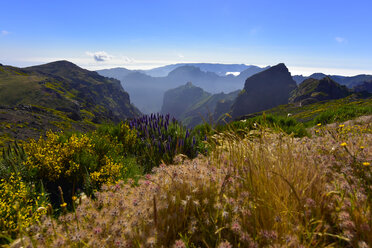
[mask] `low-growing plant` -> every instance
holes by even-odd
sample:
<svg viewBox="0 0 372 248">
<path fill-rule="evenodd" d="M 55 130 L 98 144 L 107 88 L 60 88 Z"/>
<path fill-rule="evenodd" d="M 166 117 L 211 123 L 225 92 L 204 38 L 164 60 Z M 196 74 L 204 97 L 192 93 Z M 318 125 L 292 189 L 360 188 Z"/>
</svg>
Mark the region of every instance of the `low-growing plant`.
<svg viewBox="0 0 372 248">
<path fill-rule="evenodd" d="M 181 153 L 191 158 L 196 157 L 198 153 L 206 151 L 202 142 L 204 137 L 184 127 L 174 118 L 171 121 L 169 115 L 152 114 L 149 116 L 146 115 L 136 119 L 134 119 L 129 122 L 129 126 L 137 131 L 138 142 L 139 144 L 136 155 L 138 156 L 140 165 L 141 163 L 144 167 L 146 172 L 149 172 L 153 168 L 163 162 L 169 164 L 173 162 L 174 156 Z"/>
<path fill-rule="evenodd" d="M 372 217 L 371 213 L 372 203 L 368 190 L 371 186 L 371 181 L 365 180 L 371 177 L 372 131 L 367 123 L 359 127 L 328 127 L 318 126 L 312 137 L 297 138 L 259 126 L 254 129 L 238 134 L 226 131 L 215 135 L 209 139 L 212 148 L 210 156 L 185 161 L 181 164 L 173 166 L 161 165 L 153 170 L 154 174 L 145 176 L 135 185 L 133 181 L 102 187 L 102 191 L 95 194 L 96 200 L 90 199 L 83 200 L 74 213 L 62 216 L 57 220 L 46 218 L 42 225 L 29 233 L 37 246 L 44 247 L 50 246 L 69 247 L 87 246 L 92 247 L 303 247 L 368 247 L 372 245 Z M 24 238 L 26 244 L 31 243 L 31 238 Z"/>
<path fill-rule="evenodd" d="M 323 111 L 318 115 L 316 116 L 311 124 L 315 125 L 318 123 L 327 124 L 337 122 L 341 122 L 352 119 L 359 116 L 371 114 L 372 112 L 372 107 L 371 105 L 363 106 L 351 106 L 345 105 L 347 106 L 340 106 L 327 109 Z"/>
<path fill-rule="evenodd" d="M 289 134 L 294 134 L 294 136 L 299 137 L 307 136 L 308 134 L 306 128 L 304 124 L 299 122 L 295 119 L 291 117 L 284 117 L 280 116 L 272 115 L 271 114 L 267 115 L 265 114 L 251 118 L 238 121 L 231 122 L 226 125 L 218 125 L 216 128 L 217 132 L 228 131 L 239 133 L 239 132 L 243 134 L 248 130 L 254 129 L 259 125 L 264 127 L 273 129 L 280 132 L 283 131 Z"/>
</svg>

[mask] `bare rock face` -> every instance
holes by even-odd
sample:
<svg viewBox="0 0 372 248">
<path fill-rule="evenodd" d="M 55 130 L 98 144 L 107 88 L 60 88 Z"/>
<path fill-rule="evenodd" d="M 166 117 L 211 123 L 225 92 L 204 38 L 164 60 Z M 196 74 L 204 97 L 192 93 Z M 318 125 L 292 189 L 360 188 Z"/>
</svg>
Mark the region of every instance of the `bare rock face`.
<svg viewBox="0 0 372 248">
<path fill-rule="evenodd" d="M 232 106 L 232 117 L 236 118 L 240 116 L 269 109 L 287 103 L 291 93 L 296 87 L 296 83 L 292 78 L 290 73 L 285 65 L 281 63 L 266 70 L 250 77 L 245 82 L 244 90 L 242 90 Z"/>
</svg>

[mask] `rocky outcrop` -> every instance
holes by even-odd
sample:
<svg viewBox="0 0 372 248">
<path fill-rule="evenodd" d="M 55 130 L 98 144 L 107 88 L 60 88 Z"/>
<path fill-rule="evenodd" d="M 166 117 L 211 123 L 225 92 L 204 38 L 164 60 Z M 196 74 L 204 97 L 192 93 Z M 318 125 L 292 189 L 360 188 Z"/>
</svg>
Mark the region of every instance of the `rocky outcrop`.
<svg viewBox="0 0 372 248">
<path fill-rule="evenodd" d="M 290 103 L 295 103 L 297 102 L 302 104 L 300 105 L 305 105 L 321 101 L 337 99 L 343 98 L 353 93 L 345 86 L 341 85 L 337 83 L 329 77 L 327 76 L 319 80 L 311 78 L 304 81 L 293 91 L 289 100 Z"/>
<path fill-rule="evenodd" d="M 290 92 L 295 89 L 296 83 L 292 78 L 290 73 L 285 65 L 282 63 L 249 77 L 245 82 L 244 89 L 242 90 L 232 106 L 232 117 L 235 118 L 244 115 L 272 108 L 279 105 L 288 103 L 288 100 L 290 96 Z"/>
</svg>

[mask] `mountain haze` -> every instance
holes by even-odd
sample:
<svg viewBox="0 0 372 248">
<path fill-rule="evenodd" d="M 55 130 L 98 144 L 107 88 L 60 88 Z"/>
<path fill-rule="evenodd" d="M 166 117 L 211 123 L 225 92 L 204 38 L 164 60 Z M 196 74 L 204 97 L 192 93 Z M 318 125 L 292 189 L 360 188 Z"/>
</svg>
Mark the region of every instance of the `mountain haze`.
<svg viewBox="0 0 372 248">
<path fill-rule="evenodd" d="M 102 70 L 98 71 L 101 75 L 113 77 L 121 81 L 122 85 L 129 93 L 134 104 L 144 113 L 158 112 L 161 108 L 163 99 L 163 94 L 168 90 L 182 85 L 188 82 L 193 82 L 194 85 L 200 87 L 204 90 L 213 94 L 223 92 L 230 92 L 238 90 L 242 88 L 247 77 L 266 69 L 254 66 L 234 65 L 212 64 L 179 64 L 175 65 L 170 65 L 165 68 L 173 68 L 166 76 L 160 77 L 152 77 L 140 71 L 133 71 L 129 74 L 126 70 L 120 71 L 118 69 L 106 70 Z M 239 69 L 244 69 L 238 76 L 230 75 L 220 75 L 230 70 L 236 70 Z M 212 71 L 204 71 L 208 69 Z"/>
<path fill-rule="evenodd" d="M 213 72 L 220 76 L 225 76 L 227 72 L 240 72 L 245 70 L 249 68 L 256 68 L 258 67 L 252 65 L 238 64 L 228 64 L 208 63 L 180 63 L 176 64 L 173 64 L 147 70 L 141 70 L 146 74 L 155 77 L 163 77 L 167 76 L 170 72 L 179 67 L 184 66 L 193 66 L 199 68 L 203 71 L 208 72 Z"/>
<path fill-rule="evenodd" d="M 215 111 L 217 104 L 221 101 L 231 101 L 235 99 L 238 95 L 239 91 L 232 92 L 228 94 L 223 93 L 213 94 L 209 93 L 205 91 L 201 88 L 194 85 L 190 82 L 189 82 L 184 85 L 177 87 L 178 88 L 168 90 L 164 95 L 164 98 L 161 113 L 166 114 L 168 113 L 182 121 L 186 126 L 191 127 L 203 123 L 203 121 L 208 121 L 206 122 L 217 120 L 218 116 L 215 115 Z"/>
</svg>

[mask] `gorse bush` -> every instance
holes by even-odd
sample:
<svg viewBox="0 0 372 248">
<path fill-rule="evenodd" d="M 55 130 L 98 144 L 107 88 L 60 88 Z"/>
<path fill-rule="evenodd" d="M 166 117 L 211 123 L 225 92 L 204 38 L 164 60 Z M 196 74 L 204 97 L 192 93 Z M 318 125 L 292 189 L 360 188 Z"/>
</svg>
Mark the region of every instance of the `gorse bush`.
<svg viewBox="0 0 372 248">
<path fill-rule="evenodd" d="M 78 180 L 85 171 L 84 164 L 86 157 L 93 153 L 92 145 L 89 138 L 85 135 L 77 136 L 79 135 L 74 134 L 66 140 L 62 140 L 63 136 L 49 131 L 46 135 L 46 139 L 39 139 L 38 141 L 32 140 L 28 143 L 25 144 L 24 148 L 28 156 L 24 164 L 28 169 L 37 171 L 37 176 L 52 181 L 56 181 L 62 179 L 67 180 L 71 183 Z"/>
<path fill-rule="evenodd" d="M 71 197 L 82 191 L 89 195 L 100 188 L 101 184 L 109 184 L 114 183 L 120 179 L 125 179 L 127 174 L 131 168 L 126 167 L 125 150 L 123 144 L 117 140 L 113 140 L 111 136 L 99 134 L 96 131 L 89 135 L 81 134 L 75 134 L 67 135 L 60 133 L 47 132 L 46 139 L 32 140 L 24 145 L 24 149 L 27 155 L 26 159 L 23 163 L 26 168 L 34 175 L 34 180 L 43 182 L 50 195 L 52 202 L 55 203 L 59 201 L 58 186 L 62 188 L 66 196 L 67 201 L 70 202 Z M 131 136 L 127 134 L 126 138 L 120 137 L 123 139 L 135 139 Z"/>
<path fill-rule="evenodd" d="M 95 193 L 96 200 L 90 199 L 83 200 L 74 213 L 60 216 L 58 220 L 48 217 L 41 224 L 30 229 L 29 237 L 24 237 L 25 245 L 33 243 L 39 247 L 57 246 L 62 247 L 204 247 L 368 247 L 372 245 L 372 216 L 371 210 L 372 204 L 370 192 L 371 178 L 372 131 L 369 124 L 351 127 L 346 126 L 324 127 L 320 126 L 315 129 L 313 138 L 298 138 L 260 127 L 243 133 L 223 132 L 210 138 L 211 151 L 208 157 L 200 156 L 193 160 L 187 160 L 182 164 L 171 166 L 161 165 L 153 170 L 154 174 L 145 176 L 135 185 L 132 181 L 102 187 L 102 191 Z"/>
<path fill-rule="evenodd" d="M 26 228 L 35 223 L 40 219 L 40 217 L 46 213 L 47 200 L 45 193 L 37 193 L 35 188 L 23 182 L 21 176 L 18 174 L 11 173 L 10 177 L 6 179 L 4 178 L 0 180 L 0 230 L 1 234 L 0 239 L 0 244 L 4 244 L 16 236 L 19 232 L 23 232 Z"/>
</svg>

